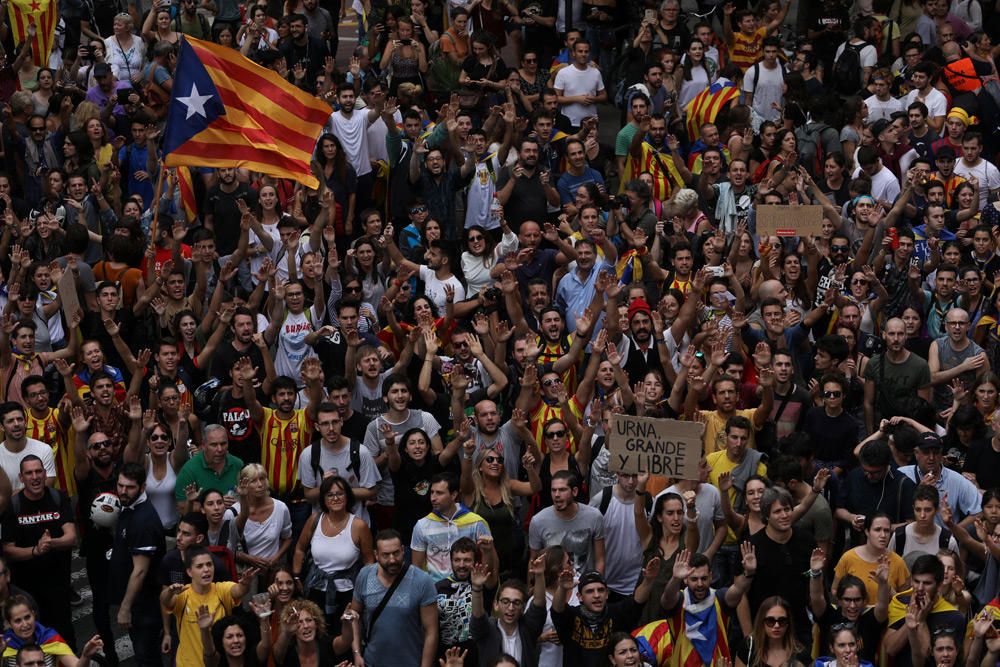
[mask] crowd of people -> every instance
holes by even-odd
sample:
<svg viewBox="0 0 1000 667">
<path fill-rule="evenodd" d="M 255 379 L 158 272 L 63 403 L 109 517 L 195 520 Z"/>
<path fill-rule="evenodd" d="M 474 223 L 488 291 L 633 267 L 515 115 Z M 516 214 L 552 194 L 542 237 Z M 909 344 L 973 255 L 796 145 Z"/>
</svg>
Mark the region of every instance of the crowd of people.
<svg viewBox="0 0 1000 667">
<path fill-rule="evenodd" d="M 61 0 L 51 54 L 34 54 L 16 8 L 0 13 L 0 308 L 0 595 L 3 665 L 257 665 L 377 667 L 804 666 L 993 667 L 1000 663 L 1000 99 L 998 7 L 976 0 L 684 0 L 373 0 L 240 3 L 233 0 Z M 173 89 L 178 50 L 189 37 L 229 46 L 332 107 L 311 163 L 317 189 L 240 167 L 164 168 L 161 141 L 187 92 Z M 704 424 L 697 480 L 622 472 L 608 440 L 615 414 Z M 778 237 L 766 233 L 762 205 L 783 206 L 809 233 Z M 87 603 L 98 634 L 80 637 L 73 607 Z M 339 45 L 348 24 L 357 26 L 357 46 Z"/>
</svg>

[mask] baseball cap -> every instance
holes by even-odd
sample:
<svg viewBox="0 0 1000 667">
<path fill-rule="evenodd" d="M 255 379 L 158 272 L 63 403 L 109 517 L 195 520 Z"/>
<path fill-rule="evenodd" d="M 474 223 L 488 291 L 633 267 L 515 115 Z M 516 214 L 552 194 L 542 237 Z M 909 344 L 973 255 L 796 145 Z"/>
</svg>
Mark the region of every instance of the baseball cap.
<svg viewBox="0 0 1000 667">
<path fill-rule="evenodd" d="M 594 583 L 599 583 L 603 585 L 606 585 L 603 575 L 598 571 L 592 570 L 584 573 L 580 578 L 578 584 L 578 591 L 582 591 L 587 585 Z"/>
<path fill-rule="evenodd" d="M 96 63 L 93 68 L 93 75 L 96 77 L 101 77 L 109 75 L 112 73 L 111 66 L 107 63 Z"/>
<path fill-rule="evenodd" d="M 914 448 L 923 450 L 928 449 L 935 449 L 933 448 L 942 449 L 943 447 L 943 443 L 940 437 L 934 433 L 928 432 L 924 432 L 920 437 Z"/>
</svg>

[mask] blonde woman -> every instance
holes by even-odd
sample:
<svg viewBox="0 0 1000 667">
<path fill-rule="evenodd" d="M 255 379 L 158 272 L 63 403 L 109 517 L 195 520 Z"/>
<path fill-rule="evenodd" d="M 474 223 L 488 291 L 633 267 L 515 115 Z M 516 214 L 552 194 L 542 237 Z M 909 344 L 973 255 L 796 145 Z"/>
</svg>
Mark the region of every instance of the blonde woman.
<svg viewBox="0 0 1000 667">
<path fill-rule="evenodd" d="M 464 452 L 461 462 L 462 470 L 460 488 L 462 502 L 485 520 L 490 527 L 498 557 L 501 576 L 513 570 L 520 527 L 517 517 L 517 498 L 530 497 L 541 490 L 540 463 L 532 453 L 534 449 L 533 440 L 527 432 L 523 416 L 518 409 L 511 421 L 514 425 L 514 434 L 511 439 L 503 438 L 504 442 L 512 442 L 519 437 L 530 445 L 521 460 L 528 474 L 528 482 L 510 479 L 504 457 L 513 455 L 510 449 L 501 446 L 485 447 L 477 450 L 476 438 L 469 439 L 463 444 Z M 499 420 L 495 405 L 489 400 L 475 406 L 481 432 L 488 431 L 490 422 Z"/>
<path fill-rule="evenodd" d="M 246 552 L 236 554 L 236 560 L 242 564 L 267 570 L 274 568 L 285 556 L 292 545 L 292 525 L 289 509 L 285 503 L 270 496 L 267 472 L 262 465 L 254 463 L 246 465 L 240 473 L 236 490 L 240 500 L 234 507 L 237 511 L 236 526 L 246 545 Z"/>
<path fill-rule="evenodd" d="M 127 13 L 122 12 L 113 18 L 113 34 L 104 40 L 107 62 L 111 65 L 113 73 L 118 81 L 138 81 L 142 74 L 142 70 L 145 63 L 145 43 L 134 34 L 134 23 L 132 17 Z"/>
</svg>

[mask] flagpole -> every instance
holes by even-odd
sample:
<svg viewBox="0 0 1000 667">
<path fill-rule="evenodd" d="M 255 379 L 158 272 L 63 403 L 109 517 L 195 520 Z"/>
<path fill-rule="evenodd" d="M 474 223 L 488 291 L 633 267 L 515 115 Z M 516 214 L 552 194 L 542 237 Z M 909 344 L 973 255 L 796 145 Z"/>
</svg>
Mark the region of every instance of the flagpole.
<svg viewBox="0 0 1000 667">
<path fill-rule="evenodd" d="M 159 173 L 155 189 L 153 202 L 154 210 L 153 219 L 151 224 L 150 237 L 151 243 L 156 244 L 158 220 L 160 209 L 160 200 L 162 193 L 162 188 L 166 170 L 162 158 L 159 161 Z"/>
</svg>

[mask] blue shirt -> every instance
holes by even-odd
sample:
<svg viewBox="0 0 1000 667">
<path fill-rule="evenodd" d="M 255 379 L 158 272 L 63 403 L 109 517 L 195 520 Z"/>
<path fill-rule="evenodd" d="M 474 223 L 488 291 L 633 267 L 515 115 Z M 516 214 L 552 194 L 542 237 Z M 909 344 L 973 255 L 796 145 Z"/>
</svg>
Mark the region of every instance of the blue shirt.
<svg viewBox="0 0 1000 667">
<path fill-rule="evenodd" d="M 365 664 L 369 666 L 390 664 L 407 665 L 420 665 L 423 650 L 424 634 L 419 609 L 431 605 L 437 606 L 437 592 L 431 576 L 416 567 L 410 566 L 371 630 L 364 654 Z M 371 564 L 363 567 L 356 579 L 353 594 L 355 600 L 363 603 L 364 627 L 369 628 L 372 616 L 389 589 L 377 578 L 378 564 Z"/>
<path fill-rule="evenodd" d="M 974 484 L 959 473 L 943 466 L 936 485 L 941 498 L 947 497 L 950 506 L 954 512 L 954 518 L 956 522 L 961 522 L 967 516 L 978 514 L 982 511 L 981 496 Z M 917 465 L 909 465 L 898 468 L 899 472 L 918 484 L 925 473 L 919 471 Z M 943 526 L 939 514 L 935 518 L 937 525 Z"/>
<path fill-rule="evenodd" d="M 576 190 L 581 186 L 590 183 L 596 183 L 600 185 L 604 185 L 604 180 L 600 173 L 588 166 L 585 166 L 582 176 L 575 176 L 568 171 L 564 172 L 559 178 L 556 185 L 562 204 L 573 203 Z"/>
<path fill-rule="evenodd" d="M 144 145 L 140 147 L 134 143 L 120 148 L 118 157 L 121 168 L 126 177 L 127 186 L 127 193 L 141 195 L 145 206 L 149 207 L 152 203 L 154 192 L 154 175 L 147 171 L 148 147 Z M 147 177 L 143 182 L 137 179 L 134 174 L 140 171 L 147 172 Z"/>
<path fill-rule="evenodd" d="M 581 280 L 578 270 L 572 270 L 560 280 L 556 293 L 555 304 L 563 311 L 566 324 L 566 332 L 571 333 L 576 331 L 576 316 L 584 311 L 590 304 L 594 296 L 594 287 L 598 274 L 603 270 L 614 271 L 613 267 L 603 262 L 598 261 L 585 279 Z M 598 317 L 601 313 L 597 313 L 593 316 Z"/>
</svg>

